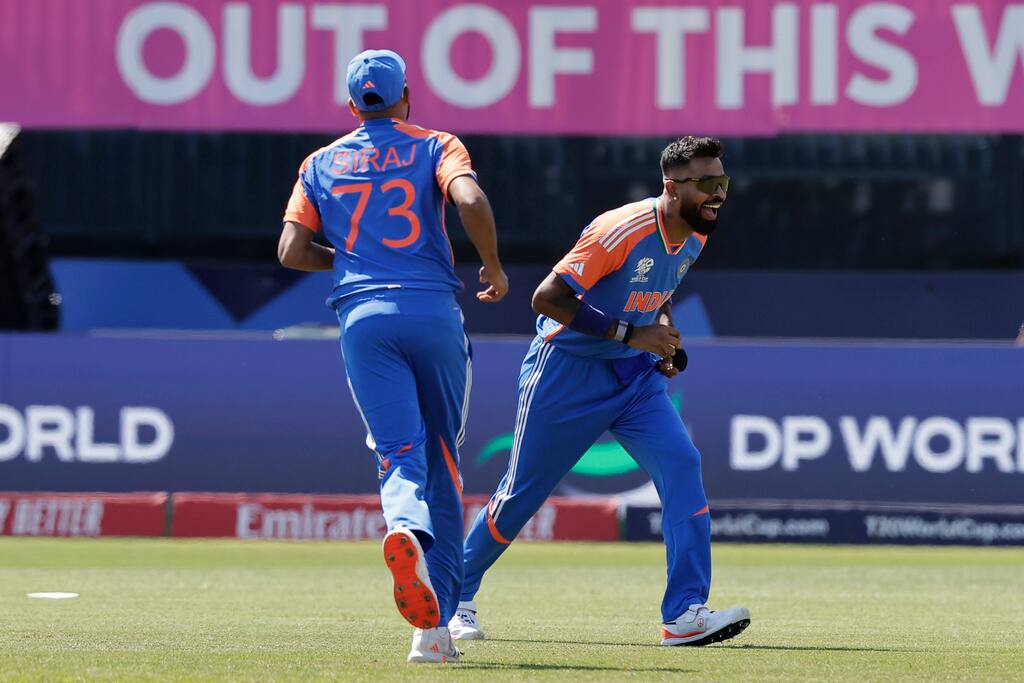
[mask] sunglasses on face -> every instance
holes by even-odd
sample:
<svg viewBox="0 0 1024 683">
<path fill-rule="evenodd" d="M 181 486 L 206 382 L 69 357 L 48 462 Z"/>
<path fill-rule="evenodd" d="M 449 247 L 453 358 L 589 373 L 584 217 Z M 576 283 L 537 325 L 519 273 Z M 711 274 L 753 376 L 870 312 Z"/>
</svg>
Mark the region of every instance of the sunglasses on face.
<svg viewBox="0 0 1024 683">
<path fill-rule="evenodd" d="M 712 176 L 692 177 L 679 179 L 666 177 L 665 180 L 671 180 L 678 183 L 683 183 L 691 181 L 695 182 L 698 190 L 706 194 L 714 194 L 720 186 L 722 191 L 728 193 L 730 178 L 726 175 L 719 176 Z"/>
</svg>

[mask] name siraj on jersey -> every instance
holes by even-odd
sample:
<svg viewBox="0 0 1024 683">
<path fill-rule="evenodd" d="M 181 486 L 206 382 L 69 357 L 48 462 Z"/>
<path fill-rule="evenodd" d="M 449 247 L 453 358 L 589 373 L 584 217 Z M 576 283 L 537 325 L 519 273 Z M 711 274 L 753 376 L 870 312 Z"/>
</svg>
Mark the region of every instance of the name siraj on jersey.
<svg viewBox="0 0 1024 683">
<path fill-rule="evenodd" d="M 412 165 L 415 159 L 416 145 L 410 145 L 406 154 L 407 158 L 402 159 L 399 152 L 394 145 L 386 148 L 386 152 L 382 155 L 380 149 L 373 147 L 366 147 L 359 150 L 342 150 L 335 154 L 332 163 L 332 170 L 339 175 L 344 175 L 350 173 L 365 173 L 371 168 L 376 171 L 381 172 L 392 166 L 399 168 Z"/>
</svg>

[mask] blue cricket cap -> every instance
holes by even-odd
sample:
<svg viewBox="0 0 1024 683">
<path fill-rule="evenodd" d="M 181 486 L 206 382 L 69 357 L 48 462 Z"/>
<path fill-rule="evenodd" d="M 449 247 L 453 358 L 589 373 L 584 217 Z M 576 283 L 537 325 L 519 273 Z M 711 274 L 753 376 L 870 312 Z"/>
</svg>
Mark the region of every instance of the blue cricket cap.
<svg viewBox="0 0 1024 683">
<path fill-rule="evenodd" d="M 347 83 L 349 95 L 360 111 L 379 111 L 389 108 L 400 101 L 406 82 L 406 66 L 404 60 L 395 52 L 388 50 L 367 50 L 354 57 L 349 63 L 347 69 Z"/>
</svg>

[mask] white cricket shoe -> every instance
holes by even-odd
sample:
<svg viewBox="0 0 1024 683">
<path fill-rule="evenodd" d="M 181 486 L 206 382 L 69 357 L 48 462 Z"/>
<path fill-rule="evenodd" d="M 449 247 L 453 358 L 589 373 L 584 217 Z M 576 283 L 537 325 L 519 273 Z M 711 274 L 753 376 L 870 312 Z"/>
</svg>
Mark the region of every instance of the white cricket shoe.
<svg viewBox="0 0 1024 683">
<path fill-rule="evenodd" d="M 453 639 L 458 640 L 483 640 L 485 636 L 481 626 L 476 616 L 476 608 L 475 603 L 460 603 L 459 607 L 452 618 L 449 622 L 448 627 Z"/>
<path fill-rule="evenodd" d="M 663 624 L 661 630 L 661 645 L 666 646 L 685 645 L 700 646 L 727 640 L 740 634 L 751 622 L 749 610 L 743 607 L 732 608 L 719 611 L 711 611 L 701 604 L 692 604 L 685 613 L 672 622 Z"/>
<path fill-rule="evenodd" d="M 403 527 L 397 527 L 386 535 L 383 542 L 383 553 L 386 564 L 393 576 L 394 583 L 393 592 L 396 605 L 404 618 L 414 627 L 426 629 L 433 629 L 439 625 L 440 616 L 436 594 L 432 586 L 421 545 L 413 532 Z"/>
<path fill-rule="evenodd" d="M 416 628 L 413 636 L 411 650 L 407 658 L 407 662 L 414 663 L 443 663 L 457 662 L 462 653 L 456 648 L 448 628 L 444 627 L 427 629 Z"/>
</svg>

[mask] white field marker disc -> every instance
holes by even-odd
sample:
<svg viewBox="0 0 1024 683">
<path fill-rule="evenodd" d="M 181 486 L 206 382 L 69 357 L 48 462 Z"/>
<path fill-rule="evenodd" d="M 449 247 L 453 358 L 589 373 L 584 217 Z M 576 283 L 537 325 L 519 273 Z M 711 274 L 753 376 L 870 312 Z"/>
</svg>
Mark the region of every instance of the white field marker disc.
<svg viewBox="0 0 1024 683">
<path fill-rule="evenodd" d="M 56 600 L 63 599 L 70 599 L 79 597 L 79 593 L 65 592 L 37 592 L 27 594 L 27 597 L 31 598 L 46 599 L 52 599 Z"/>
</svg>

